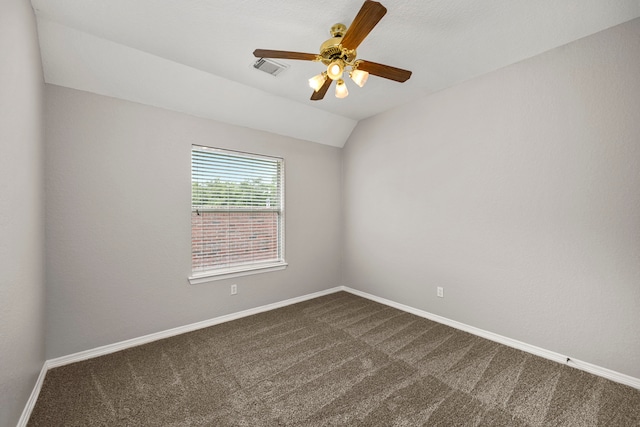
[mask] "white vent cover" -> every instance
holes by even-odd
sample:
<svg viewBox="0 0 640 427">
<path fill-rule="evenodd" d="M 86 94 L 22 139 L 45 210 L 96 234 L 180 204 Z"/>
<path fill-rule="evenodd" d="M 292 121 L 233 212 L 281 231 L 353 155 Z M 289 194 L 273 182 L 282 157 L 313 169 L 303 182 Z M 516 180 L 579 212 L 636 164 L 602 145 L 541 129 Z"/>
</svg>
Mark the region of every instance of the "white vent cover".
<svg viewBox="0 0 640 427">
<path fill-rule="evenodd" d="M 288 65 L 282 64 L 267 58 L 259 58 L 252 66 L 257 69 L 265 72 L 274 76 L 276 76 L 280 73 L 288 68 Z"/>
</svg>

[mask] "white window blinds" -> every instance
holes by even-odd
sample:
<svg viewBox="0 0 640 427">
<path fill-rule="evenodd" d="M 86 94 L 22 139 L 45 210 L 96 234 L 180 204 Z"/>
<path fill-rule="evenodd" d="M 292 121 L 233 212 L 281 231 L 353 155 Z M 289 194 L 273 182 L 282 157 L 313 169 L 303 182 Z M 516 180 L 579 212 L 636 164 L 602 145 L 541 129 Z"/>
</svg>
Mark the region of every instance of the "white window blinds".
<svg viewBox="0 0 640 427">
<path fill-rule="evenodd" d="M 279 263 L 284 263 L 284 171 L 283 159 L 198 146 L 192 146 L 192 272 L 200 272 L 225 270 Z"/>
</svg>

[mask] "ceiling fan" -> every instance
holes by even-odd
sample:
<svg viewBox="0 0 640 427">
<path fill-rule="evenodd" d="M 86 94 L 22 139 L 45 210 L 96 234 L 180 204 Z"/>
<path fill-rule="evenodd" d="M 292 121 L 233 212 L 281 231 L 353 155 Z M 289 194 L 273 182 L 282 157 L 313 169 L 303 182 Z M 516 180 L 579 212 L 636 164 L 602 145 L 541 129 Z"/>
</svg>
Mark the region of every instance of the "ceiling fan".
<svg viewBox="0 0 640 427">
<path fill-rule="evenodd" d="M 336 80 L 336 97 L 343 98 L 349 94 L 343 78 L 343 73 L 348 72 L 349 76 L 358 86 L 363 87 L 370 74 L 399 82 L 404 82 L 410 78 L 412 72 L 398 68 L 373 62 L 357 59 L 356 49 L 387 12 L 386 8 L 380 3 L 372 0 L 366 0 L 348 29 L 344 24 L 338 23 L 331 27 L 330 33 L 332 37 L 321 45 L 319 54 L 260 49 L 256 49 L 253 53 L 256 58 L 274 58 L 298 60 L 306 60 L 320 62 L 327 66 L 327 70 L 309 79 L 309 84 L 314 90 L 310 100 L 319 100 L 323 99 L 332 82 Z"/>
</svg>

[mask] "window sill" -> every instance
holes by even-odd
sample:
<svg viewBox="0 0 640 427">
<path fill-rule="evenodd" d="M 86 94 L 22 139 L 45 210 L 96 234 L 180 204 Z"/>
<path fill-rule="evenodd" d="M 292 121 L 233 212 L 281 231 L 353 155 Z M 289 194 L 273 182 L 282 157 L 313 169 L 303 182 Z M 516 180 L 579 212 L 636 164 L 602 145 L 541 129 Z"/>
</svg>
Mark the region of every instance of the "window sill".
<svg viewBox="0 0 640 427">
<path fill-rule="evenodd" d="M 213 281 L 226 279 L 256 274 L 282 270 L 284 269 L 289 265 L 285 262 L 274 263 L 236 267 L 226 269 L 222 269 L 214 271 L 208 271 L 194 274 L 187 278 L 192 285 Z"/>
</svg>

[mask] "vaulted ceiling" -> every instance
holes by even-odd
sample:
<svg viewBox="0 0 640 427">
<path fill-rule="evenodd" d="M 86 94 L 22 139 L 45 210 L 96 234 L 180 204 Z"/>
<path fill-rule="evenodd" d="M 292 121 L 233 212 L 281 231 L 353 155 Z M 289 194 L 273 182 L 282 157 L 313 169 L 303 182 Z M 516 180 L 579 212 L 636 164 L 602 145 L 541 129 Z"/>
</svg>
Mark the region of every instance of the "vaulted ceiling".
<svg viewBox="0 0 640 427">
<path fill-rule="evenodd" d="M 329 28 L 340 21 L 348 26 L 362 5 L 362 0 L 233 0 L 32 0 L 37 19 L 45 79 L 49 83 L 160 107 L 238 125 L 339 147 L 343 146 L 358 121 L 477 76 L 492 71 L 640 16 L 640 0 L 380 0 L 389 11 L 358 48 L 358 58 L 411 70 L 414 74 L 406 83 L 400 83 L 372 76 L 363 89 L 348 81 L 349 97 L 337 100 L 330 91 L 323 101 L 311 101 L 307 79 L 323 70 L 323 64 L 308 61 L 278 60 L 289 67 L 276 77 L 255 69 L 252 52 L 257 48 L 317 53 L 322 42 L 330 37 Z"/>
</svg>

